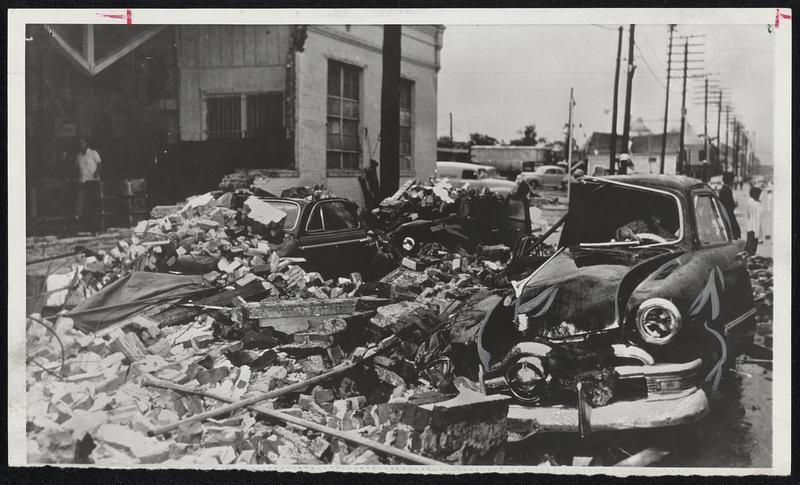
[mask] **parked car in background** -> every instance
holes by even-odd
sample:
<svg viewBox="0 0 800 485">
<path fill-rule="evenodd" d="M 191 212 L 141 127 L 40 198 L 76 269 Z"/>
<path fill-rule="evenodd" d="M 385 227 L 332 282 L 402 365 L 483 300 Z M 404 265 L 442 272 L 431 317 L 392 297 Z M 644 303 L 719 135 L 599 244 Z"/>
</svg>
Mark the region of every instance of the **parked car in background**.
<svg viewBox="0 0 800 485">
<path fill-rule="evenodd" d="M 537 189 L 547 187 L 561 188 L 565 176 L 567 172 L 564 168 L 553 165 L 545 165 L 539 167 L 533 172 L 522 172 L 517 178 L 517 182 L 524 182 L 528 184 L 531 189 Z"/>
<path fill-rule="evenodd" d="M 457 184 L 469 184 L 470 187 L 484 187 L 505 197 L 516 190 L 517 184 L 499 176 L 495 167 L 490 166 L 459 162 L 439 161 L 437 164 L 437 175 L 441 178 L 447 178 L 454 186 Z"/>
<path fill-rule="evenodd" d="M 733 240 L 725 210 L 710 186 L 684 176 L 628 175 L 603 178 L 584 177 L 573 187 L 557 250 L 518 284 L 505 300 L 500 301 L 484 322 L 478 337 L 479 377 L 486 393 L 505 393 L 515 398 L 508 415 L 509 427 L 521 431 L 576 431 L 663 427 L 695 422 L 708 412 L 707 386 L 715 389 L 733 357 L 752 343 L 755 327 L 752 290 L 747 270 L 743 241 Z"/>
</svg>

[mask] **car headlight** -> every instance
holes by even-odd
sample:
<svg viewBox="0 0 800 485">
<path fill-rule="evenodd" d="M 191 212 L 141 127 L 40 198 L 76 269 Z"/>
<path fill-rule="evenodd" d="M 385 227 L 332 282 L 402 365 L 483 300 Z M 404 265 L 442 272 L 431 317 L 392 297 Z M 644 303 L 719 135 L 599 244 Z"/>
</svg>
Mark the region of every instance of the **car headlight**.
<svg viewBox="0 0 800 485">
<path fill-rule="evenodd" d="M 638 310 L 636 318 L 637 329 L 645 342 L 660 345 L 668 343 L 677 333 L 681 325 L 681 316 L 676 306 L 670 301 L 660 298 L 652 298 L 642 303 Z"/>
<path fill-rule="evenodd" d="M 509 389 L 514 396 L 522 401 L 530 403 L 536 402 L 541 399 L 545 382 L 546 373 L 541 359 L 534 356 L 526 355 L 521 357 L 507 368 L 506 377 Z"/>
</svg>

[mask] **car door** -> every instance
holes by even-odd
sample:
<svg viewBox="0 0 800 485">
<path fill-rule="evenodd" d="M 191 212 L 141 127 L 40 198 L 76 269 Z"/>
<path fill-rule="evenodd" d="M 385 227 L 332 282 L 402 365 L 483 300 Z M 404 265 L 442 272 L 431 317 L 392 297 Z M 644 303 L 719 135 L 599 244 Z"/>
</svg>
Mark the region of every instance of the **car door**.
<svg viewBox="0 0 800 485">
<path fill-rule="evenodd" d="M 504 223 L 505 227 L 504 242 L 508 247 L 514 250 L 521 239 L 526 236 L 530 235 L 531 231 L 530 208 L 527 195 L 519 195 L 513 192 L 506 200 L 505 207 L 506 211 Z"/>
<path fill-rule="evenodd" d="M 556 168 L 547 169 L 545 177 L 545 185 L 551 186 L 560 187 L 561 181 L 563 174 L 560 169 Z"/>
<path fill-rule="evenodd" d="M 300 238 L 301 253 L 309 262 L 311 267 L 328 277 L 349 275 L 353 271 L 363 272 L 371 260 L 371 255 L 367 254 L 373 243 L 360 224 L 354 203 L 336 198 L 334 200 L 322 200 L 314 203 L 305 222 L 304 230 Z"/>
<path fill-rule="evenodd" d="M 718 285 L 719 301 L 719 317 L 713 326 L 725 336 L 735 353 L 752 340 L 754 329 L 752 290 L 746 263 L 748 254 L 744 249 L 743 241 L 732 239 L 732 233 L 726 218 L 724 208 L 714 193 L 708 187 L 691 192 L 692 208 L 695 221 L 696 238 L 704 257 L 712 268 L 719 268 L 723 277 L 723 285 Z"/>
</svg>

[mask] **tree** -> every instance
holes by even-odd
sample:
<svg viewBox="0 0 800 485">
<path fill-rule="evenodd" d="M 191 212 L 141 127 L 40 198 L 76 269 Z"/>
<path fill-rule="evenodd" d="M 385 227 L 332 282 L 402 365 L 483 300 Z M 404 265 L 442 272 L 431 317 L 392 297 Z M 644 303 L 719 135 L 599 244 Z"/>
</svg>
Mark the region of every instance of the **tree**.
<svg viewBox="0 0 800 485">
<path fill-rule="evenodd" d="M 452 148 L 454 147 L 454 143 L 452 139 L 448 136 L 440 136 L 437 141 L 437 147 L 442 148 Z"/>
<path fill-rule="evenodd" d="M 536 146 L 538 142 L 535 124 L 525 125 L 524 129 L 517 131 L 518 134 L 522 135 L 522 138 L 514 139 L 510 140 L 510 145 L 515 146 Z"/>
<path fill-rule="evenodd" d="M 497 139 L 487 135 L 478 133 L 471 133 L 469 136 L 470 140 L 469 141 L 470 145 L 497 145 L 498 141 Z"/>
</svg>

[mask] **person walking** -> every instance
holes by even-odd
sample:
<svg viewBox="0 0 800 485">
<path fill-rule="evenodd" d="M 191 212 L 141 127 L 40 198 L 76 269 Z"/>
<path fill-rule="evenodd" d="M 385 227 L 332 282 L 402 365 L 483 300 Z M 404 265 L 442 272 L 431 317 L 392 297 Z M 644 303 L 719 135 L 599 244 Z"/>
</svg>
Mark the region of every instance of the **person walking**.
<svg viewBox="0 0 800 485">
<path fill-rule="evenodd" d="M 92 196 L 99 192 L 100 168 L 102 161 L 97 151 L 89 147 L 87 140 L 83 138 L 79 140 L 79 150 L 76 156 L 76 164 L 78 172 L 78 181 L 76 189 L 75 221 L 84 221 L 86 217 L 86 202 L 87 196 Z"/>
<path fill-rule="evenodd" d="M 364 178 L 365 205 L 368 210 L 371 210 L 378 206 L 381 200 L 380 196 L 381 194 L 377 168 L 378 170 L 379 162 L 371 158 L 369 167 L 364 170 L 363 178 Z"/>
<path fill-rule="evenodd" d="M 741 239 L 741 229 L 734 213 L 737 203 L 734 198 L 732 185 L 734 180 L 734 176 L 732 172 L 725 172 L 722 177 L 723 181 L 723 184 L 719 191 L 719 199 L 725 209 L 729 219 L 734 240 L 735 239 Z"/>
<path fill-rule="evenodd" d="M 755 255 L 762 234 L 761 225 L 762 205 L 760 201 L 761 189 L 755 186 L 750 188 L 747 210 L 748 218 L 746 228 L 746 238 L 745 248 L 751 255 Z"/>
</svg>

